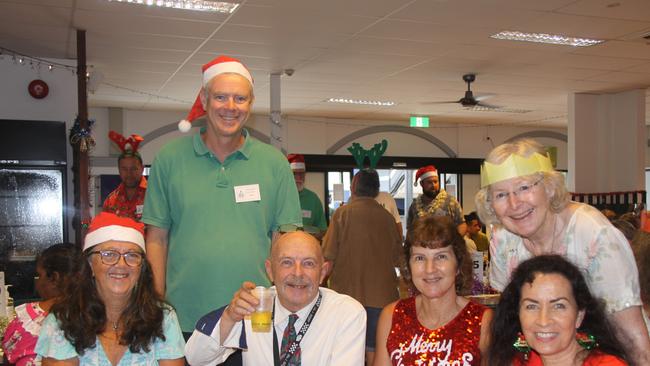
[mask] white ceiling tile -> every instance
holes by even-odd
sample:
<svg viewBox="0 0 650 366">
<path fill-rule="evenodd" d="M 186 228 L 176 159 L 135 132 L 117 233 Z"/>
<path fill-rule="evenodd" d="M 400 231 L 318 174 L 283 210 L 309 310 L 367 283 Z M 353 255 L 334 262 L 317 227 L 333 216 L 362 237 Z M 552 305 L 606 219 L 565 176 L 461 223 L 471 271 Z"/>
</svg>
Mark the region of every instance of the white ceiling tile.
<svg viewBox="0 0 650 366">
<path fill-rule="evenodd" d="M 597 17 L 602 17 L 616 19 L 623 19 L 650 22 L 650 2 L 646 0 L 578 0 L 558 10 L 563 13 Z"/>
<path fill-rule="evenodd" d="M 527 32 L 557 34 L 574 37 L 604 39 L 606 40 L 615 39 L 629 33 L 650 27 L 650 22 L 630 21 L 615 19 L 554 13 L 547 13 L 535 19 L 519 21 L 513 25 L 514 29 L 506 29 Z"/>
<path fill-rule="evenodd" d="M 269 74 L 294 67 L 295 75 L 281 78 L 283 113 L 308 117 L 349 118 L 367 121 L 402 120 L 415 113 L 428 115 L 437 123 L 509 124 L 516 125 L 566 125 L 567 94 L 573 92 L 612 92 L 650 86 L 650 46 L 638 38 L 650 29 L 648 0 L 548 0 L 544 1 L 500 0 L 423 0 L 415 1 L 383 0 L 334 0 L 325 2 L 294 0 L 248 0 L 234 15 L 201 13 L 120 4 L 99 0 L 0 0 L 0 46 L 38 57 L 74 58 L 76 54 L 76 27 L 87 28 L 87 62 L 106 77 L 98 92 L 89 96 L 90 105 L 154 109 L 187 110 L 196 97 L 201 81 L 201 66 L 219 54 L 226 54 L 240 58 L 249 68 L 255 80 L 256 114 L 269 112 Z M 611 39 L 604 44 L 586 48 L 495 40 L 488 36 L 506 28 L 578 36 L 596 36 Z M 485 102 L 510 108 L 532 110 L 526 114 L 466 111 L 457 104 L 430 104 L 437 101 L 457 101 L 467 88 L 460 76 L 472 72 L 478 75 L 471 87 L 476 95 L 491 95 Z M 383 108 L 325 103 L 325 99 L 333 96 L 397 101 L 397 106 Z"/>
</svg>

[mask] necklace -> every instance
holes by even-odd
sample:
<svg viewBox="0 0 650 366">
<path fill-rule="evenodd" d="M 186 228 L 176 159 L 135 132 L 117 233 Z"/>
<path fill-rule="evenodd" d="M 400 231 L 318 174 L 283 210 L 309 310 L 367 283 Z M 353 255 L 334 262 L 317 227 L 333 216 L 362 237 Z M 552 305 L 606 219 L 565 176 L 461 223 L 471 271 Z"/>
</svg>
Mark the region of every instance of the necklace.
<svg viewBox="0 0 650 366">
<path fill-rule="evenodd" d="M 114 321 L 113 323 L 112 321 L 112 329 L 115 331 L 119 330 L 118 329 L 118 321 Z"/>
</svg>

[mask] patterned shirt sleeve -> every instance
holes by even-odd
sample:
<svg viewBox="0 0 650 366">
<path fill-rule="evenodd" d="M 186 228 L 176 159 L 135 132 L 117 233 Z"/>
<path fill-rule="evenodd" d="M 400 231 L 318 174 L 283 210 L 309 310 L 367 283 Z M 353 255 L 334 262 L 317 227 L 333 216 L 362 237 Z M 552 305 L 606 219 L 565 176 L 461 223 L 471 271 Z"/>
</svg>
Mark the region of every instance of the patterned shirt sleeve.
<svg viewBox="0 0 650 366">
<path fill-rule="evenodd" d="M 52 358 L 58 360 L 64 360 L 76 357 L 79 357 L 73 346 L 65 337 L 64 332 L 59 327 L 58 322 L 53 314 L 49 314 L 44 321 L 40 332 L 35 350 L 38 355 L 44 358 Z"/>
<path fill-rule="evenodd" d="M 498 291 L 503 291 L 508 282 L 507 268 L 506 267 L 507 260 L 505 247 L 506 245 L 505 241 L 499 239 L 501 236 L 498 229 L 494 229 L 493 225 L 490 229 L 490 248 L 489 246 L 490 254 L 489 279 L 491 287 Z"/>
<path fill-rule="evenodd" d="M 176 313 L 173 309 L 165 309 L 165 316 L 163 322 L 163 332 L 166 340 L 157 339 L 154 345 L 155 352 L 157 360 L 178 359 L 184 357 L 184 350 L 185 344 L 180 327 Z"/>
<path fill-rule="evenodd" d="M 623 310 L 629 307 L 641 305 L 638 272 L 631 248 L 625 237 L 594 209 L 585 208 L 577 211 L 575 223 L 567 229 L 567 257 L 581 269 L 592 292 L 595 296 L 604 300 L 607 312 L 615 312 Z"/>
</svg>

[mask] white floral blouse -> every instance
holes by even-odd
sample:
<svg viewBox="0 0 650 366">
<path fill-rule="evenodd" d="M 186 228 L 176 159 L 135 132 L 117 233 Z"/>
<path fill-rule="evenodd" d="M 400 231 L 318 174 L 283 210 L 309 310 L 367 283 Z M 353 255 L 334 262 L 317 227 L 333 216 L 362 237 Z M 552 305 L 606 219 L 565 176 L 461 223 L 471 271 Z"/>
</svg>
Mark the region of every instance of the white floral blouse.
<svg viewBox="0 0 650 366">
<path fill-rule="evenodd" d="M 579 206 L 573 214 L 566 229 L 565 235 L 554 249 L 554 253 L 563 256 L 580 268 L 592 293 L 597 297 L 605 301 L 607 312 L 620 311 L 632 306 L 641 305 L 640 292 L 637 267 L 630 245 L 624 236 L 594 207 L 578 202 Z M 511 275 L 518 264 L 534 256 L 525 246 L 521 237 L 512 233 L 500 226 L 492 226 L 490 244 L 491 261 L 489 274 L 491 286 L 501 292 L 508 283 Z"/>
</svg>

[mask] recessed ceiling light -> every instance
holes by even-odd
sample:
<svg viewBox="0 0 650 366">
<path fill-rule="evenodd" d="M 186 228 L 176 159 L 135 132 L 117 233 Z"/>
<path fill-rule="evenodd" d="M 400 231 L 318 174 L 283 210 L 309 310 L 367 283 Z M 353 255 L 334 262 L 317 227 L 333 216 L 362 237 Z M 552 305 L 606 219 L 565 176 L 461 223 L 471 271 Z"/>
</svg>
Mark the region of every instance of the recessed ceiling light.
<svg viewBox="0 0 650 366">
<path fill-rule="evenodd" d="M 212 12 L 231 13 L 235 11 L 240 4 L 210 0 L 107 0 L 110 1 L 114 1 L 139 5 L 155 6 L 160 7 L 186 10 L 203 11 Z"/>
<path fill-rule="evenodd" d="M 325 101 L 328 102 L 335 103 L 354 104 L 363 105 L 386 106 L 392 106 L 396 104 L 395 102 L 389 101 L 378 101 L 364 100 L 360 100 L 341 98 L 330 98 Z"/>
<path fill-rule="evenodd" d="M 489 36 L 492 38 L 506 40 L 524 41 L 531 42 L 552 44 L 576 46 L 581 47 L 592 46 L 604 42 L 604 40 L 568 37 L 561 35 L 556 35 L 541 33 L 525 33 L 517 31 L 502 31 L 502 32 Z"/>
</svg>

